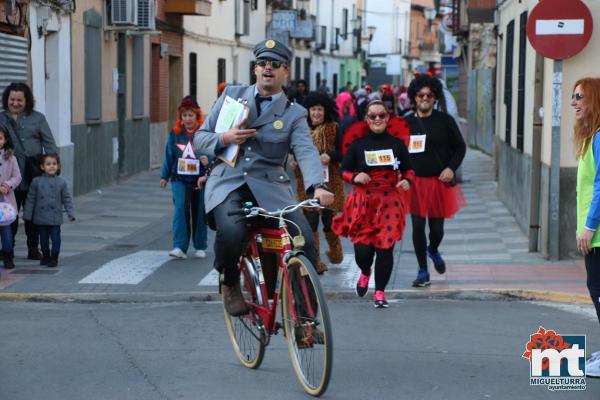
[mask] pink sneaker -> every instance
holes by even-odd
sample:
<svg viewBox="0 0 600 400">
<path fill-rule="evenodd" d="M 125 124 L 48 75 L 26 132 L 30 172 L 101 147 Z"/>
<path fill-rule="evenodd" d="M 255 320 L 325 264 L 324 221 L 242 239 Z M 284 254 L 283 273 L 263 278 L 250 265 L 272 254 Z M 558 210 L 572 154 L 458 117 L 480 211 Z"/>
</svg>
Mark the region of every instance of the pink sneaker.
<svg viewBox="0 0 600 400">
<path fill-rule="evenodd" d="M 367 294 L 368 290 L 370 275 L 364 275 L 361 271 L 358 281 L 356 285 L 356 293 L 359 297 L 363 297 Z"/>
<path fill-rule="evenodd" d="M 389 305 L 385 297 L 384 291 L 378 290 L 376 290 L 374 296 L 374 307 L 377 308 L 387 308 L 390 306 Z"/>
</svg>

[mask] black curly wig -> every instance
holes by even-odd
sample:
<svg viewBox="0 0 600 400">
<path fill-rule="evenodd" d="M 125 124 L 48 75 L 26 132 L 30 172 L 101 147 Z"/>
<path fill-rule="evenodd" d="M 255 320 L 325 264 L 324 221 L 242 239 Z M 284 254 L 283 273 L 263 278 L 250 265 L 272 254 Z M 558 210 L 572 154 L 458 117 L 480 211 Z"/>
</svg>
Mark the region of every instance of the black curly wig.
<svg viewBox="0 0 600 400">
<path fill-rule="evenodd" d="M 426 75 L 419 75 L 412 80 L 407 90 L 407 94 L 412 104 L 416 104 L 415 99 L 416 94 L 424 87 L 428 87 L 433 94 L 434 94 L 437 100 L 443 98 L 443 91 L 442 86 L 440 82 L 437 78 Z"/>
<path fill-rule="evenodd" d="M 308 94 L 304 100 L 303 105 L 307 110 L 316 105 L 320 105 L 324 107 L 325 115 L 324 122 L 337 122 L 339 118 L 338 116 L 337 107 L 333 99 L 324 93 L 318 92 L 313 91 Z M 309 114 L 307 118 L 308 124 L 312 127 Z"/>
</svg>

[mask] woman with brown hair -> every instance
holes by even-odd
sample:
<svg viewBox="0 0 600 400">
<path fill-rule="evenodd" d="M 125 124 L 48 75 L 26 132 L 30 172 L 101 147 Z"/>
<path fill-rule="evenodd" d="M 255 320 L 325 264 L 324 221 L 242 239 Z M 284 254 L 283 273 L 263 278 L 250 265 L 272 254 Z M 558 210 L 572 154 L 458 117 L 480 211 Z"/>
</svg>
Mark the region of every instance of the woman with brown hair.
<svg viewBox="0 0 600 400">
<path fill-rule="evenodd" d="M 599 320 L 600 322 L 600 237 L 598 230 L 600 223 L 600 176 L 598 172 L 600 168 L 600 114 L 600 78 L 582 78 L 575 83 L 570 103 L 575 111 L 574 144 L 578 161 L 576 192 L 577 196 L 577 228 L 576 237 L 578 249 L 584 257 L 587 274 L 587 286 Z M 600 378 L 600 352 L 595 352 L 586 362 L 586 375 Z"/>
<path fill-rule="evenodd" d="M 330 229 L 334 213 L 342 210 L 344 199 L 344 191 L 340 171 L 341 153 L 340 149 L 341 141 L 341 134 L 338 128 L 336 106 L 332 99 L 324 93 L 312 92 L 305 98 L 304 105 L 308 110 L 308 122 L 314 144 L 320 155 L 320 160 L 323 168 L 324 180 L 328 185 L 335 198 L 330 210 L 324 210 L 318 211 L 306 210 L 305 214 L 313 232 L 318 255 L 320 247 L 320 236 L 318 232 L 319 220 L 323 222 L 323 229 L 329 248 L 326 253 L 329 260 L 332 264 L 340 264 L 344 258 L 340 238 Z M 292 156 L 289 163 L 294 170 L 297 178 L 297 191 L 299 200 L 304 201 L 306 197 L 302 174 Z M 317 270 L 320 274 L 328 270 L 327 265 L 321 262 L 319 255 L 318 257 Z"/>
</svg>

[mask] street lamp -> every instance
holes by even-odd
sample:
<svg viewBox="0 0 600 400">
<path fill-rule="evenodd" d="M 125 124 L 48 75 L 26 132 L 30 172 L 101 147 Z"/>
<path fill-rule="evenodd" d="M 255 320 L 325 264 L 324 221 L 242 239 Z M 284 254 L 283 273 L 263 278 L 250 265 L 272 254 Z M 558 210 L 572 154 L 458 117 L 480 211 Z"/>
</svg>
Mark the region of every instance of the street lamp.
<svg viewBox="0 0 600 400">
<path fill-rule="evenodd" d="M 371 42 L 373 38 L 373 36 L 377 28 L 376 26 L 368 26 L 367 29 L 368 36 L 369 38 L 369 42 Z"/>
<path fill-rule="evenodd" d="M 424 14 L 426 18 L 428 21 L 428 27 L 430 32 L 432 27 L 432 22 L 435 17 L 436 17 L 437 13 L 436 9 L 432 8 L 424 8 Z"/>
</svg>

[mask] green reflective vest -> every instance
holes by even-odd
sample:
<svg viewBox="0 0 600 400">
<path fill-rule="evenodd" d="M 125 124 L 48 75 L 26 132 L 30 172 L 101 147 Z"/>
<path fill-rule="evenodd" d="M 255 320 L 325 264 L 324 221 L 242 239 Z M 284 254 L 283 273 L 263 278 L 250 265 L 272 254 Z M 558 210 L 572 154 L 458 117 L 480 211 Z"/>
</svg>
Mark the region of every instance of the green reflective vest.
<svg viewBox="0 0 600 400">
<path fill-rule="evenodd" d="M 596 176 L 596 170 L 593 151 L 593 142 L 594 138 L 593 137 L 587 150 L 579 160 L 577 174 L 577 182 L 576 186 L 577 196 L 577 233 L 583 232 L 593 196 L 595 174 Z M 591 247 L 600 247 L 600 230 L 597 230 L 592 239 Z"/>
</svg>

